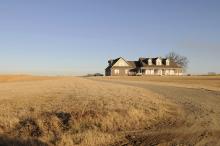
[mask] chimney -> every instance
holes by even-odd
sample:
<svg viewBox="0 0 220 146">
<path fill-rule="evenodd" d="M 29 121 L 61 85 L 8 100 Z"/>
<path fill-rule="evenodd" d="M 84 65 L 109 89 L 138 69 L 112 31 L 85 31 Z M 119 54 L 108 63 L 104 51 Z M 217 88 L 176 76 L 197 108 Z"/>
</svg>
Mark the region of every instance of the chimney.
<svg viewBox="0 0 220 146">
<path fill-rule="evenodd" d="M 111 58 L 108 62 L 109 64 L 110 67 L 112 65 L 113 61 Z"/>
</svg>

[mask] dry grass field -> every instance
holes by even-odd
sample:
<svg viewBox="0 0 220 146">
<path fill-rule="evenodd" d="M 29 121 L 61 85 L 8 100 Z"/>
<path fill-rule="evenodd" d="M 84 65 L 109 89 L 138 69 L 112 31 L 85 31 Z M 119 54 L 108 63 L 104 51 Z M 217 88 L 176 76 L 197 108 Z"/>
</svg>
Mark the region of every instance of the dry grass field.
<svg viewBox="0 0 220 146">
<path fill-rule="evenodd" d="M 39 77 L 20 75 L 22 76 L 9 76 L 5 75 L 0 77 L 0 145 L 26 145 L 34 146 L 43 145 L 71 146 L 75 145 L 80 146 L 116 146 L 121 145 L 125 146 L 154 145 L 162 146 L 177 145 L 220 145 L 220 107 L 218 106 L 220 102 L 220 92 L 200 89 L 187 89 L 189 88 L 150 84 L 154 82 L 164 81 L 168 79 L 158 77 L 152 78 L 151 82 L 147 82 L 151 78 L 136 77 L 130 78 L 120 77 L 110 78 L 104 77 L 98 78 L 62 77 Z M 211 79 L 201 80 L 199 84 L 205 84 L 209 82 L 211 87 L 219 88 L 218 82 L 213 84 Z M 179 82 L 185 82 L 185 79 L 179 79 Z M 197 82 L 192 80 L 191 83 L 198 84 Z"/>
<path fill-rule="evenodd" d="M 112 80 L 131 81 L 145 82 L 154 83 L 159 83 L 162 85 L 171 85 L 183 87 L 198 88 L 203 88 L 212 90 L 216 90 L 220 91 L 220 76 L 129 76 L 119 77 L 115 76 L 116 77 L 103 77 L 102 79 L 108 80 Z"/>
<path fill-rule="evenodd" d="M 162 120 L 172 118 L 173 115 L 178 114 L 178 111 L 171 111 L 176 105 L 159 95 L 149 91 L 134 87 L 106 83 L 102 83 L 81 78 L 69 77 L 45 77 L 19 76 L 5 76 L 0 78 L 2 82 L 0 85 L 0 129 L 1 135 L 0 140 L 0 144 L 5 145 L 70 145 L 89 145 L 93 146 L 102 145 L 112 145 L 124 139 L 129 132 L 147 128 Z"/>
<path fill-rule="evenodd" d="M 40 76 L 24 75 L 0 75 L 0 83 L 16 82 L 20 82 L 31 81 L 36 81 L 49 80 L 59 78 L 57 77 L 52 77 Z"/>
</svg>

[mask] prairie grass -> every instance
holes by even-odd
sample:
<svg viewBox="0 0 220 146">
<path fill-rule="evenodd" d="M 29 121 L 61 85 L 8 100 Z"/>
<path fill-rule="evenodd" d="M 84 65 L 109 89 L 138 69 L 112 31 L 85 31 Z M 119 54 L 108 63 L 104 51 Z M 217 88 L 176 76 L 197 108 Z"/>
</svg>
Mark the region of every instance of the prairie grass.
<svg viewBox="0 0 220 146">
<path fill-rule="evenodd" d="M 167 119 L 174 115 L 170 111 L 171 107 L 176 109 L 176 105 L 159 95 L 143 89 L 129 86 L 112 84 L 110 83 L 103 83 L 82 78 L 70 77 L 60 77 L 52 78 L 48 77 L 42 78 L 28 77 L 28 79 L 22 76 L 23 80 L 18 78 L 14 82 L 12 79 L 4 80 L 4 82 L 0 83 L 0 135 L 0 144 L 7 145 L 49 145 L 70 146 L 74 145 L 85 146 L 111 145 L 125 138 L 126 134 L 133 131 L 145 129 L 153 125 L 157 121 Z M 175 113 L 178 114 L 178 109 Z"/>
</svg>

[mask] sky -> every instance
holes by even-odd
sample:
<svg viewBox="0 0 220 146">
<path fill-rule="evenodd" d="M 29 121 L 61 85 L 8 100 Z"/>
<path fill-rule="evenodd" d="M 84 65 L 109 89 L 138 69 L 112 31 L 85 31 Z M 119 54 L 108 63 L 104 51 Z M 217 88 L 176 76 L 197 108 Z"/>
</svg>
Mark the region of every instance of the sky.
<svg viewBox="0 0 220 146">
<path fill-rule="evenodd" d="M 210 72 L 215 72 L 220 73 L 220 0 L 18 0 L 0 0 L 0 74 L 10 73 L 48 75 L 80 75 L 99 72 L 103 73 L 108 64 L 107 60 L 116 58 L 121 56 L 128 60 L 138 60 L 139 57 L 155 57 L 159 56 L 163 57 L 171 51 L 187 57 L 189 61 L 187 72 L 194 74 L 200 74 Z"/>
</svg>

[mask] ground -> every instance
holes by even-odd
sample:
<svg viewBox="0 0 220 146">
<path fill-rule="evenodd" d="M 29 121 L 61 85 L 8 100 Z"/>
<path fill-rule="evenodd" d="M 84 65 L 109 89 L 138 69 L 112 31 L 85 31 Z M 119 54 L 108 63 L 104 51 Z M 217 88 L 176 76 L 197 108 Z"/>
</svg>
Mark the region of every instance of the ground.
<svg viewBox="0 0 220 146">
<path fill-rule="evenodd" d="M 220 90 L 220 77 L 210 77 L 206 76 L 200 77 L 95 77 L 84 78 L 82 77 L 38 77 L 21 75 L 19 76 L 6 76 L 0 76 L 0 145 L 77 145 L 84 146 L 109 145 L 113 146 L 122 145 L 132 145 L 136 146 L 141 145 L 156 145 L 160 146 L 173 145 L 220 145 Z"/>
</svg>

